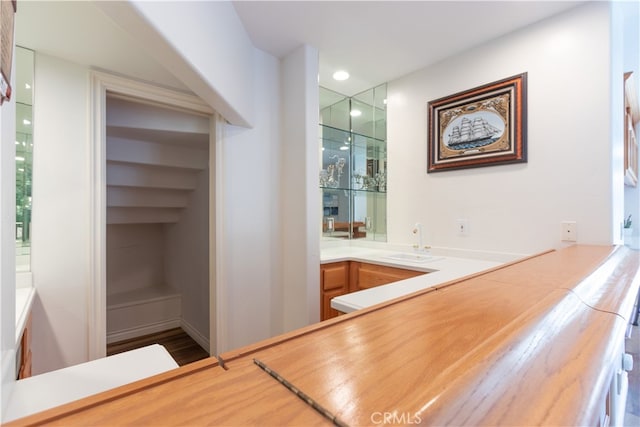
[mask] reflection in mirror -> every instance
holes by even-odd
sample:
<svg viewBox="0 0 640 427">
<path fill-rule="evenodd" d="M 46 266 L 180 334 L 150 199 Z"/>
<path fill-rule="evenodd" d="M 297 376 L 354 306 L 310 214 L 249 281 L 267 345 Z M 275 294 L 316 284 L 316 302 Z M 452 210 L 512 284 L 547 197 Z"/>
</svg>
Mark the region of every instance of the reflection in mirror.
<svg viewBox="0 0 640 427">
<path fill-rule="evenodd" d="M 351 97 L 320 87 L 320 118 L 319 135 L 321 154 L 320 174 L 319 178 L 322 191 L 322 232 L 323 240 L 343 239 L 362 239 L 380 241 L 386 241 L 386 172 L 387 168 L 386 151 L 386 83 Z"/>
<path fill-rule="evenodd" d="M 34 65 L 34 51 L 16 46 L 15 55 L 16 85 L 16 137 L 15 141 L 16 155 L 16 225 L 15 230 L 16 252 L 16 272 L 25 272 L 30 271 L 30 253 L 32 190 L 33 117 Z"/>
</svg>

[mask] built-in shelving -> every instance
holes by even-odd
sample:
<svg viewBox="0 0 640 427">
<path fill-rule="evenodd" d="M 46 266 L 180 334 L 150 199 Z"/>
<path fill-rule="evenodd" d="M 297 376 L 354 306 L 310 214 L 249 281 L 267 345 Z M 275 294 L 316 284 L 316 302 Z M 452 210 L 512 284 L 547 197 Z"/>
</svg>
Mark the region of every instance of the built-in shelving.
<svg viewBox="0 0 640 427">
<path fill-rule="evenodd" d="M 107 187 L 107 224 L 143 223 L 174 223 L 179 219 L 180 210 L 186 206 L 189 194 L 198 186 L 198 175 L 208 168 L 209 121 L 207 117 L 110 96 L 108 100 L 106 133 Z"/>
<path fill-rule="evenodd" d="M 208 281 L 201 282 L 200 278 L 208 276 L 208 272 L 200 271 L 208 258 L 208 205 L 209 117 L 141 100 L 107 94 L 106 135 L 107 310 L 107 343 L 183 326 L 184 314 L 208 312 L 202 298 L 208 291 Z M 207 335 L 205 330 L 198 332 L 203 336 Z"/>
<path fill-rule="evenodd" d="M 322 229 L 324 239 L 343 238 L 353 239 L 358 238 L 386 241 L 386 85 L 382 85 L 349 98 L 321 87 L 321 102 L 319 135 L 322 152 L 322 161 L 320 173 L 320 187 L 322 191 Z"/>
</svg>

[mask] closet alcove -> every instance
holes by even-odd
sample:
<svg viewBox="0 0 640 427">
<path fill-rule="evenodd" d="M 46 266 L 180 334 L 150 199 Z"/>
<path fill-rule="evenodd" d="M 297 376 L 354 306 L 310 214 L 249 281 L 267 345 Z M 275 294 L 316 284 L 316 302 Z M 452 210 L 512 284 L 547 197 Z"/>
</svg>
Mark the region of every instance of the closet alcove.
<svg viewBox="0 0 640 427">
<path fill-rule="evenodd" d="M 106 264 L 107 344 L 180 327 L 205 349 L 209 346 L 209 116 L 110 93 L 106 95 Z"/>
</svg>

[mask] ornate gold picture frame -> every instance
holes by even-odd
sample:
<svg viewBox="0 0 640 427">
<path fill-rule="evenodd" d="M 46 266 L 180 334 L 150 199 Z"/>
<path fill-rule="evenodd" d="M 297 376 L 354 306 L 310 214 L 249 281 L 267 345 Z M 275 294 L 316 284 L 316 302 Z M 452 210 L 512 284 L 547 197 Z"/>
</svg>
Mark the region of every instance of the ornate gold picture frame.
<svg viewBox="0 0 640 427">
<path fill-rule="evenodd" d="M 447 170 L 515 163 L 526 162 L 526 96 L 527 72 L 518 75 L 428 102 L 428 173 Z"/>
</svg>

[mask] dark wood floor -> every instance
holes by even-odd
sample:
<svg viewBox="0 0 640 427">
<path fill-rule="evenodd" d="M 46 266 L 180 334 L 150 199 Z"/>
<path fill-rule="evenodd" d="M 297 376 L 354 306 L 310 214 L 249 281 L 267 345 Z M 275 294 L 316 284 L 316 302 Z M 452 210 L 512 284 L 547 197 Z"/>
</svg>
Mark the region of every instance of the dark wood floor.
<svg viewBox="0 0 640 427">
<path fill-rule="evenodd" d="M 196 342 L 180 328 L 176 328 L 167 331 L 126 340 L 107 345 L 107 356 L 157 343 L 163 345 L 180 366 L 209 357 L 209 354 Z"/>
</svg>

